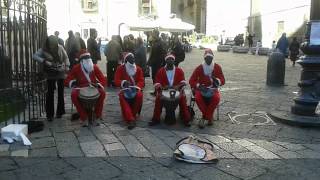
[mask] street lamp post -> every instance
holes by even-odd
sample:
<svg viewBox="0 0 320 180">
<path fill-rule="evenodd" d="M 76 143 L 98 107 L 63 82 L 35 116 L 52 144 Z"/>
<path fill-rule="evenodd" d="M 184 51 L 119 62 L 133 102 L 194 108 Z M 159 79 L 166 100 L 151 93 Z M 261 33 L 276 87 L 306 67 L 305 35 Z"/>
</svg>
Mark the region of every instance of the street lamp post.
<svg viewBox="0 0 320 180">
<path fill-rule="evenodd" d="M 302 66 L 301 77 L 301 81 L 297 84 L 300 88 L 299 96 L 294 99 L 295 104 L 292 106 L 291 111 L 294 114 L 308 116 L 315 116 L 315 109 L 317 105 L 320 100 L 320 44 L 316 36 L 313 36 L 314 32 L 319 32 L 320 24 L 320 15 L 319 11 L 320 5 L 320 0 L 312 0 L 311 3 L 310 20 L 307 24 L 307 29 L 305 37 L 305 42 L 302 44 L 301 49 L 305 55 L 301 57 L 299 61 L 296 62 Z"/>
<path fill-rule="evenodd" d="M 320 116 L 315 114 L 315 110 L 320 100 L 320 35 L 320 0 L 311 0 L 310 20 L 307 24 L 306 34 L 305 37 L 305 42 L 301 44 L 301 49 L 304 54 L 297 62 L 302 66 L 300 81 L 298 85 L 300 89 L 297 97 L 294 98 L 294 104 L 291 108 L 291 113 L 287 111 L 275 111 L 270 114 L 273 118 L 282 122 L 293 125 L 304 126 L 320 126 Z"/>
</svg>

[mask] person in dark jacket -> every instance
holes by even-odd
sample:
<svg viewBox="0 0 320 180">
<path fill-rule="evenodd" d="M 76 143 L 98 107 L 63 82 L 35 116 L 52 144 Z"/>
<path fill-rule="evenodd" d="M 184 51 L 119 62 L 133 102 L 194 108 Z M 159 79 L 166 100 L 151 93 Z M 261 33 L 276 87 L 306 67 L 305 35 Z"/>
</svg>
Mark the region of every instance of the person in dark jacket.
<svg viewBox="0 0 320 180">
<path fill-rule="evenodd" d="M 175 57 L 175 65 L 177 68 L 179 64 L 184 61 L 185 57 L 185 52 L 180 41 L 178 37 L 176 36 L 174 39 L 172 50 L 172 52 L 171 52 Z"/>
<path fill-rule="evenodd" d="M 87 49 L 91 55 L 92 60 L 94 64 L 98 64 L 96 63 L 101 60 L 100 47 L 99 48 L 98 44 L 96 40 L 97 36 L 97 31 L 95 29 L 91 29 L 90 34 L 90 36 L 88 40 L 87 41 Z"/>
<path fill-rule="evenodd" d="M 60 45 L 64 47 L 64 43 L 63 38 L 62 40 L 59 36 L 59 31 L 55 31 L 54 34 L 58 39 L 59 46 Z"/>
<path fill-rule="evenodd" d="M 299 42 L 298 42 L 296 37 L 294 37 L 292 42 L 291 43 L 289 47 L 290 55 L 290 59 L 292 62 L 292 66 L 295 66 L 295 62 L 298 58 L 300 46 Z"/>
<path fill-rule="evenodd" d="M 106 57 L 107 61 L 107 70 L 108 86 L 114 86 L 114 76 L 118 65 L 121 60 L 122 48 L 120 44 L 118 36 L 114 35 L 113 35 L 111 40 L 108 44 L 108 47 L 104 53 Z"/>
<path fill-rule="evenodd" d="M 48 121 L 52 121 L 54 114 L 54 92 L 57 82 L 58 90 L 58 101 L 56 114 L 56 118 L 61 118 L 64 113 L 65 115 L 64 96 L 64 81 L 65 75 L 69 68 L 69 62 L 68 57 L 66 52 L 62 46 L 58 44 L 58 38 L 52 35 L 47 38 L 43 47 L 36 52 L 33 56 L 33 59 L 43 64 L 44 70 L 47 80 L 46 108 L 46 115 Z"/>
<path fill-rule="evenodd" d="M 86 49 L 86 45 L 85 42 L 81 37 L 80 33 L 78 32 L 76 32 L 75 35 L 75 37 L 77 41 L 80 45 L 80 49 Z"/>
<path fill-rule="evenodd" d="M 66 41 L 65 46 L 66 50 L 70 63 L 70 68 L 71 70 L 73 66 L 78 63 L 77 58 L 77 56 L 80 50 L 80 45 L 76 39 L 74 35 L 73 31 L 70 30 L 68 33 L 69 36 L 67 40 Z"/>
<path fill-rule="evenodd" d="M 148 62 L 147 63 L 152 69 L 152 77 L 154 83 L 155 81 L 155 76 L 159 69 L 165 65 L 165 61 L 166 51 L 163 43 L 159 37 L 159 31 L 155 29 L 152 34 L 152 41 L 151 50 Z"/>
<path fill-rule="evenodd" d="M 289 43 L 287 37 L 286 38 L 286 33 L 283 33 L 281 37 L 279 39 L 277 43 L 277 44 L 276 48 L 280 50 L 281 53 L 285 56 L 286 56 L 287 51 Z"/>
<path fill-rule="evenodd" d="M 136 52 L 135 59 L 135 63 L 140 67 L 141 67 L 145 77 L 146 77 L 147 70 L 146 63 L 146 49 L 144 45 L 144 43 L 141 37 L 138 37 L 137 40 L 137 47 L 135 51 Z"/>
</svg>

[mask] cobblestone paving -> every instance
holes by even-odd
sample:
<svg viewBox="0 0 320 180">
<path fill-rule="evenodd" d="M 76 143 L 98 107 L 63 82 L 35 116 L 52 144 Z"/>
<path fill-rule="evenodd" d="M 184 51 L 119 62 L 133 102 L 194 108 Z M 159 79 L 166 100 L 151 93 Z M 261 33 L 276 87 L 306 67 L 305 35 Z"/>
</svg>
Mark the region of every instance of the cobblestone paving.
<svg viewBox="0 0 320 180">
<path fill-rule="evenodd" d="M 228 114 L 248 114 L 260 111 L 269 112 L 275 110 L 289 111 L 295 93 L 298 89 L 297 84 L 300 74 L 301 67 L 291 67 L 287 61 L 285 87 L 269 87 L 265 85 L 267 57 L 227 53 L 216 53 L 215 58 L 217 63 L 221 64 L 226 78 L 226 85 L 221 89 L 222 95 L 219 120 L 214 122 L 213 126 L 202 129 L 197 128 L 197 122 L 201 115 L 196 107 L 196 117 L 191 128 L 186 128 L 179 122 L 173 126 L 160 125 L 155 127 L 148 127 L 147 123 L 151 118 L 153 110 L 153 98 L 149 94 L 152 88 L 150 79 L 146 79 L 147 85 L 144 92 L 144 101 L 143 108 L 135 129 L 129 131 L 122 121 L 116 89 L 107 89 L 107 97 L 104 110 L 104 116 L 101 125 L 97 127 L 87 128 L 80 127 L 78 122 L 70 122 L 70 117 L 72 109 L 68 89 L 65 96 L 67 113 L 62 119 L 57 119 L 52 122 L 45 122 L 45 129 L 41 132 L 29 135 L 33 146 L 27 147 L 17 143 L 11 145 L 0 143 L 0 179 L 44 179 L 115 179 L 319 179 L 320 161 L 320 129 L 294 127 L 281 124 L 277 122 L 266 125 L 253 125 L 255 121 L 241 124 L 234 123 L 229 119 Z M 180 139 L 189 135 L 196 135 L 213 143 L 220 162 L 213 165 L 194 165 L 174 161 L 171 157 L 176 142 Z M 202 62 L 202 50 L 193 50 L 182 64 L 188 79 L 196 66 Z M 101 67 L 106 66 L 100 62 Z"/>
</svg>

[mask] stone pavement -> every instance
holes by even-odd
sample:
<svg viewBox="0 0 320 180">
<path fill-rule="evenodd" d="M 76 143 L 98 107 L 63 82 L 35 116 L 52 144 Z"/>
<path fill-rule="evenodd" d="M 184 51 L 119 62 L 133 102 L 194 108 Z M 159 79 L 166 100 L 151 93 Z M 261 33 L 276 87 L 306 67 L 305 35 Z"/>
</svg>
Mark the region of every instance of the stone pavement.
<svg viewBox="0 0 320 180">
<path fill-rule="evenodd" d="M 226 78 L 226 85 L 221 89 L 222 95 L 219 120 L 215 121 L 213 126 L 202 129 L 197 128 L 197 122 L 201 115 L 196 107 L 196 117 L 191 128 L 185 128 L 180 122 L 173 126 L 160 125 L 155 127 L 148 127 L 147 123 L 151 118 L 154 106 L 153 97 L 148 94 L 152 89 L 150 78 L 146 80 L 147 84 L 144 93 L 144 100 L 143 109 L 136 128 L 130 131 L 122 121 L 117 94 L 117 89 L 107 89 L 106 105 L 104 109 L 104 117 L 101 125 L 90 129 L 80 127 L 78 123 L 69 121 L 72 109 L 68 89 L 66 93 L 67 113 L 62 119 L 57 119 L 52 122 L 45 122 L 45 128 L 42 132 L 30 134 L 30 138 L 33 143 L 31 147 L 23 146 L 19 143 L 8 145 L 4 143 L 0 144 L 0 179 L 121 179 L 320 179 L 320 129 L 292 127 L 272 121 L 264 112 L 281 111 L 288 111 L 293 103 L 292 99 L 298 89 L 297 84 L 300 74 L 301 67 L 291 67 L 287 61 L 285 87 L 269 87 L 265 85 L 267 57 L 239 54 L 215 52 L 215 61 L 221 64 Z M 199 136 L 213 143 L 219 160 L 218 164 L 204 165 L 198 165 L 179 162 L 172 159 L 172 155 L 175 144 L 178 140 L 190 134 Z M 186 60 L 181 65 L 185 71 L 188 80 L 194 68 L 201 63 L 203 51 L 195 49 L 186 56 Z M 99 64 L 104 69 L 104 62 Z"/>
</svg>

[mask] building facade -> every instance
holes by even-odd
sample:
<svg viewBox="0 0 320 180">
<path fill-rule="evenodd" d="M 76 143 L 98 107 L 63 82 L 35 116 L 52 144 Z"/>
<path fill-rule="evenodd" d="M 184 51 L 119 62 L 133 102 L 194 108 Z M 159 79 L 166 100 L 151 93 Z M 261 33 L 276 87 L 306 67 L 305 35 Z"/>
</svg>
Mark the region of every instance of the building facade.
<svg viewBox="0 0 320 180">
<path fill-rule="evenodd" d="M 301 41 L 303 40 L 305 32 L 305 23 L 309 20 L 310 8 L 311 0 L 254 0 L 250 0 L 250 15 L 248 19 L 248 32 L 255 35 L 255 40 L 261 40 L 263 45 L 263 46 L 270 47 L 273 41 L 277 41 L 282 33 L 286 33 L 289 38 L 293 37 L 297 37 Z"/>
<path fill-rule="evenodd" d="M 175 14 L 179 18 L 183 21 L 195 25 L 195 31 L 199 33 L 206 33 L 206 26 L 207 6 L 207 0 L 172 0 L 171 3 L 171 12 Z"/>
<path fill-rule="evenodd" d="M 46 2 L 48 9 L 48 33 L 51 34 L 56 30 L 60 31 L 61 37 L 65 39 L 69 30 L 73 30 L 75 32 L 81 32 L 82 38 L 87 39 L 91 28 L 97 29 L 99 37 L 104 37 L 109 38 L 113 35 L 118 34 L 120 29 L 121 36 L 122 35 L 136 32 L 130 32 L 126 25 L 140 17 L 158 18 L 161 17 L 169 17 L 171 13 L 171 0 L 47 0 Z"/>
</svg>

